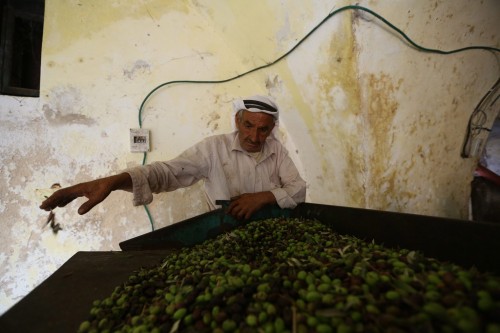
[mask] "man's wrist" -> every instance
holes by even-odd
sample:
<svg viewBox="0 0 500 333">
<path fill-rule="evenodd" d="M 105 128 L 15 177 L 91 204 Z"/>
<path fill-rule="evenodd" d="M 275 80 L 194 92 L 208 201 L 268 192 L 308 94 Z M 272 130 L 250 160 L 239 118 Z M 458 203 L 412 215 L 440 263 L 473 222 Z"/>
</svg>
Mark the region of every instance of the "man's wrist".
<svg viewBox="0 0 500 333">
<path fill-rule="evenodd" d="M 126 172 L 111 176 L 109 177 L 110 185 L 110 187 L 112 191 L 119 190 L 130 190 L 132 187 L 132 181 L 131 176 L 127 173 Z"/>
<path fill-rule="evenodd" d="M 271 205 L 277 203 L 276 199 L 274 195 L 271 191 L 265 191 L 267 192 L 262 192 L 262 196 L 263 200 L 262 201 L 263 205 Z"/>
</svg>

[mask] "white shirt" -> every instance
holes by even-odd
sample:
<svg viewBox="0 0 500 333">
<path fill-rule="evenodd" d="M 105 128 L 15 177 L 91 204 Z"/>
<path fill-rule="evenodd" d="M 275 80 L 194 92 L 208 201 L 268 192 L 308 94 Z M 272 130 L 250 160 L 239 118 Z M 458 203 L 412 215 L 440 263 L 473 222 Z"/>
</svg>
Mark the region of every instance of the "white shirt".
<svg viewBox="0 0 500 333">
<path fill-rule="evenodd" d="M 285 147 L 273 137 L 269 136 L 263 146 L 259 161 L 253 158 L 249 153 L 242 149 L 238 139 L 238 132 L 212 136 L 205 139 L 191 147 L 172 160 L 164 162 L 154 162 L 148 165 L 124 170 L 131 176 L 133 185 L 133 204 L 137 206 L 150 203 L 153 199 L 153 193 L 171 191 L 192 185 L 203 179 L 208 203 L 211 210 L 216 209 L 215 200 L 228 200 L 233 197 L 246 193 L 252 193 L 266 191 L 271 191 L 275 197 L 278 205 L 282 208 L 293 208 L 299 203 L 305 201 L 306 184 L 299 174 Z"/>
</svg>

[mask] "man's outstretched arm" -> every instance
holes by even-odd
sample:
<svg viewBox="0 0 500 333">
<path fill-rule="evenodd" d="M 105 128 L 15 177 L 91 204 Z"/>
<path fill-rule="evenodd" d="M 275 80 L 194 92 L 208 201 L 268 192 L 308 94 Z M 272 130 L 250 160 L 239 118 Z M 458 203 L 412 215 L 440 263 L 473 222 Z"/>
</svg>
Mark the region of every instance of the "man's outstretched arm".
<svg viewBox="0 0 500 333">
<path fill-rule="evenodd" d="M 78 212 L 81 215 L 85 214 L 98 204 L 107 198 L 107 197 L 112 191 L 119 190 L 126 190 L 130 191 L 132 187 L 132 181 L 130 175 L 127 173 L 123 173 L 116 175 L 107 177 L 91 181 L 78 184 L 65 188 L 63 188 L 55 192 L 48 198 L 42 202 L 40 208 L 44 210 L 49 211 L 57 207 L 63 207 L 79 197 L 86 197 L 88 200 L 79 207 Z"/>
</svg>

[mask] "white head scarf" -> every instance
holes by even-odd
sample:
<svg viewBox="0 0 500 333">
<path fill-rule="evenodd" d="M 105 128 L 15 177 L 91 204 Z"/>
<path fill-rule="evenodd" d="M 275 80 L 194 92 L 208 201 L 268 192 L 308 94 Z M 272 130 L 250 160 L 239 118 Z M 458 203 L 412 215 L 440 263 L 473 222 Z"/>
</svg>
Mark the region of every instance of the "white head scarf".
<svg viewBox="0 0 500 333">
<path fill-rule="evenodd" d="M 273 135 L 278 126 L 279 114 L 279 110 L 277 105 L 270 97 L 262 95 L 255 95 L 242 99 L 235 99 L 233 102 L 233 112 L 232 116 L 233 120 L 233 129 L 236 129 L 234 118 L 237 112 L 241 110 L 245 110 L 251 112 L 260 112 L 272 115 L 275 121 L 275 126 L 273 130 Z"/>
</svg>

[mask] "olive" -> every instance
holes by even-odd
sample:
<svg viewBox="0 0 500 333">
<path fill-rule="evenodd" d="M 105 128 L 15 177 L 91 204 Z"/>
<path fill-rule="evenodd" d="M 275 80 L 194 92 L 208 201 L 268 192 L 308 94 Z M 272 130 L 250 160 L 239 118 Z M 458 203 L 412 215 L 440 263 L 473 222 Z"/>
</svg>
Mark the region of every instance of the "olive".
<svg viewBox="0 0 500 333">
<path fill-rule="evenodd" d="M 377 332 L 382 328 L 388 332 L 422 331 L 441 332 L 451 331 L 496 333 L 500 331 L 500 277 L 429 258 L 418 252 L 405 249 L 389 248 L 348 235 L 341 235 L 319 221 L 290 218 L 272 218 L 252 222 L 197 245 L 180 249 L 167 255 L 160 264 L 132 272 L 122 285 L 116 287 L 109 296 L 92 302 L 88 318 L 79 325 L 79 332 L 232 332 L 318 332 Z"/>
</svg>

